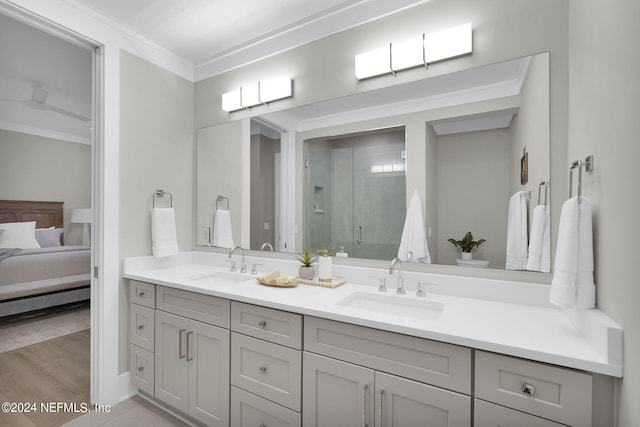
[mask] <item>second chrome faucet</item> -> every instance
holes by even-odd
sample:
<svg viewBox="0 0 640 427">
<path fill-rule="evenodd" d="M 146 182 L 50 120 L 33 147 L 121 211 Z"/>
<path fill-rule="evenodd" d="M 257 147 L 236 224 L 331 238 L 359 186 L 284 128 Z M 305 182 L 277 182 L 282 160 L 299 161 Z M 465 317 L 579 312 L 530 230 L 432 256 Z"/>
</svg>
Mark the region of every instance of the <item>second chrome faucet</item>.
<svg viewBox="0 0 640 427">
<path fill-rule="evenodd" d="M 404 295 L 406 292 L 404 288 L 403 279 L 402 261 L 397 257 L 396 257 L 391 260 L 389 271 L 389 275 L 393 275 L 396 269 L 399 271 L 397 281 L 397 285 L 396 294 Z"/>
</svg>

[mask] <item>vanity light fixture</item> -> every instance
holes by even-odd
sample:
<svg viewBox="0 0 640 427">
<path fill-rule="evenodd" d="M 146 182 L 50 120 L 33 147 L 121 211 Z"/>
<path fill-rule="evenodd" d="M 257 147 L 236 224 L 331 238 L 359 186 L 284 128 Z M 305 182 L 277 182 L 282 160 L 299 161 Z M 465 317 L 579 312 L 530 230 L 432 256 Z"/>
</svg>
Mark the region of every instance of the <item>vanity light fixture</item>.
<svg viewBox="0 0 640 427">
<path fill-rule="evenodd" d="M 437 32 L 422 35 L 402 42 L 392 43 L 382 48 L 356 55 L 355 60 L 355 75 L 359 80 L 371 77 L 392 73 L 402 70 L 431 63 L 467 54 L 472 52 L 472 23 L 461 25 Z"/>
<path fill-rule="evenodd" d="M 270 80 L 260 81 L 250 85 L 244 86 L 232 91 L 222 94 L 222 110 L 229 112 L 234 111 L 277 100 L 287 98 L 292 96 L 292 88 L 293 84 L 292 79 L 287 76 L 281 76 Z"/>
</svg>

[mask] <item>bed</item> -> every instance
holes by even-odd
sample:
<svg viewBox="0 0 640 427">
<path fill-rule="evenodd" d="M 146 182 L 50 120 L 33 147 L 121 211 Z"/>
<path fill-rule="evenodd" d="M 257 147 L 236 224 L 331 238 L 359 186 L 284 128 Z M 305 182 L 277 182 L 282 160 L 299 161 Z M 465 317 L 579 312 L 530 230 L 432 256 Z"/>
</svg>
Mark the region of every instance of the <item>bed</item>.
<svg viewBox="0 0 640 427">
<path fill-rule="evenodd" d="M 0 200 L 0 259 L 0 317 L 86 300 L 90 298 L 91 249 L 85 246 L 65 246 L 63 229 L 64 225 L 63 210 L 63 202 L 24 201 Z"/>
</svg>

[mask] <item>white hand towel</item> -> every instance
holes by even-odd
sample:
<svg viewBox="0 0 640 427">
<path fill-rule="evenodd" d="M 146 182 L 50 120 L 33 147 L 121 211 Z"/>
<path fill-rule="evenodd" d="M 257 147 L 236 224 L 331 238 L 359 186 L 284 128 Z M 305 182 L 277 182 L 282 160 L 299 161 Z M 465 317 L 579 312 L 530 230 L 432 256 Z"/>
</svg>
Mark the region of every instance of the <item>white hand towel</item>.
<svg viewBox="0 0 640 427">
<path fill-rule="evenodd" d="M 177 241 L 175 214 L 173 208 L 154 208 L 152 214 L 152 252 L 154 257 L 163 257 L 176 254 L 179 252 Z"/>
<path fill-rule="evenodd" d="M 545 272 L 550 272 L 550 231 L 549 208 L 543 205 L 539 205 L 534 208 L 532 217 L 531 234 L 529 246 L 529 252 L 527 264 L 527 270 Z"/>
<path fill-rule="evenodd" d="M 425 227 L 420 198 L 416 190 L 415 190 L 410 202 L 402 234 L 397 257 L 403 261 L 408 261 L 408 253 L 411 252 L 412 254 L 411 260 L 415 262 L 427 263 L 431 263 L 430 253 L 428 249 L 425 231 Z"/>
<path fill-rule="evenodd" d="M 510 270 L 525 270 L 527 266 L 528 245 L 527 226 L 527 211 L 525 195 L 523 191 L 517 191 L 510 199 L 508 215 L 507 240 L 506 245 L 506 260 L 505 269 Z"/>
<path fill-rule="evenodd" d="M 229 248 L 234 247 L 232 232 L 230 210 L 217 209 L 214 216 L 213 239 L 213 245 L 218 247 Z"/>
<path fill-rule="evenodd" d="M 582 201 L 578 204 L 578 198 L 574 197 L 563 204 L 560 220 L 553 276 L 550 295 L 550 302 L 560 307 L 595 308 L 595 286 L 593 278 L 593 248 L 591 206 L 588 198 L 582 196 Z"/>
</svg>

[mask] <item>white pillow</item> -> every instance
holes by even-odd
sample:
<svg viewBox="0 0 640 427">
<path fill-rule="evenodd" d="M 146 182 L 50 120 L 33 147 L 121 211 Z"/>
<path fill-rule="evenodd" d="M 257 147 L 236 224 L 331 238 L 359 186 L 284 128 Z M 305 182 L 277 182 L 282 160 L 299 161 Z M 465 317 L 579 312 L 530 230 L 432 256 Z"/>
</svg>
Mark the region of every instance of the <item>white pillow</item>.
<svg viewBox="0 0 640 427">
<path fill-rule="evenodd" d="M 6 223 L 0 224 L 0 244 L 0 248 L 19 248 L 23 249 L 40 248 L 39 244 L 35 237 L 35 221 L 28 222 Z"/>
<path fill-rule="evenodd" d="M 61 236 L 64 231 L 64 228 L 55 228 L 53 226 L 47 229 L 35 229 L 35 237 L 41 248 L 53 247 L 57 247 L 61 246 Z"/>
</svg>

